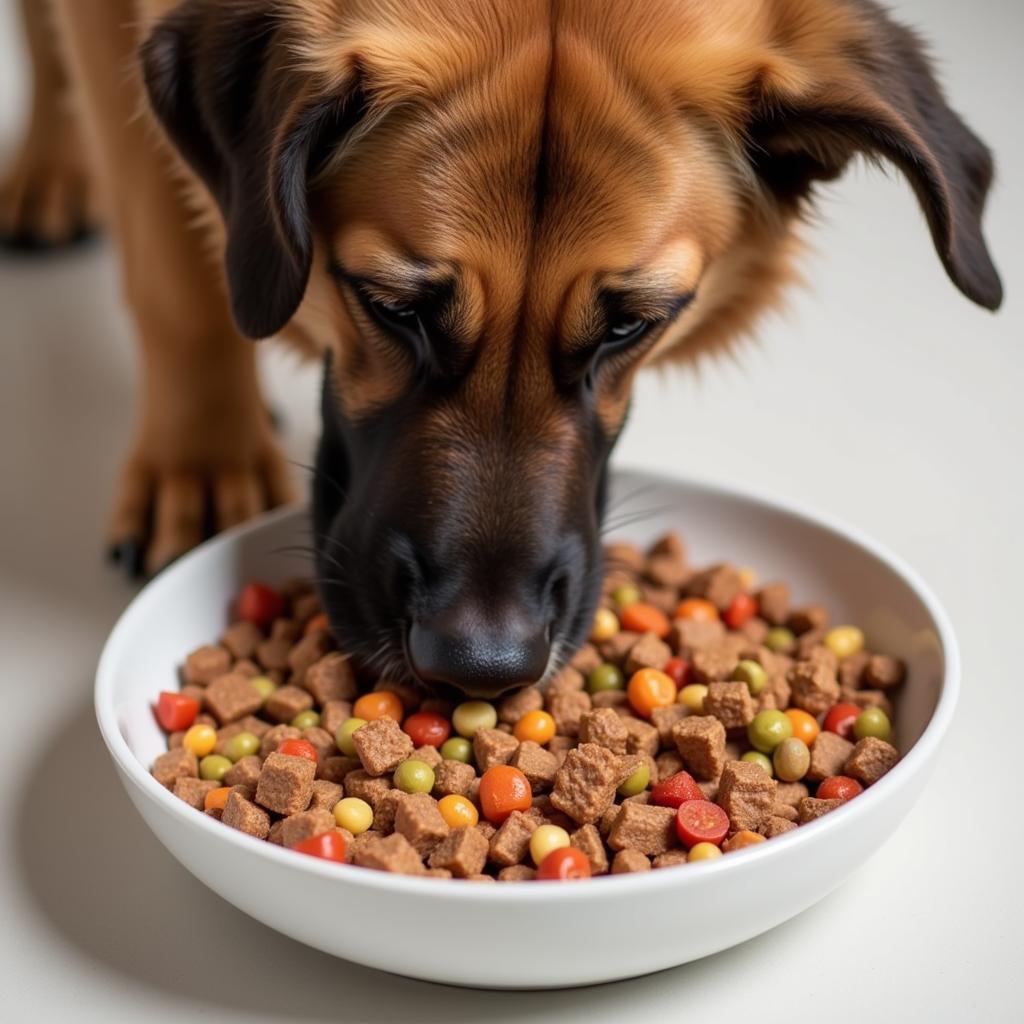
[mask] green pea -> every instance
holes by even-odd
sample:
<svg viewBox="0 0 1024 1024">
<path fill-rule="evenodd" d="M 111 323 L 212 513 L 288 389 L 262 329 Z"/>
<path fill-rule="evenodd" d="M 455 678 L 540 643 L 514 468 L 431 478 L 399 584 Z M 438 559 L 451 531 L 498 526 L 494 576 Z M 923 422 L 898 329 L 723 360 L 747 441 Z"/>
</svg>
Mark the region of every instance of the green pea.
<svg viewBox="0 0 1024 1024">
<path fill-rule="evenodd" d="M 805 776 L 810 764 L 810 753 L 808 747 L 802 740 L 792 737 L 782 741 L 775 749 L 773 753 L 773 762 L 778 778 L 785 782 L 797 782 Z"/>
<path fill-rule="evenodd" d="M 321 719 L 320 713 L 312 709 L 308 709 L 301 712 L 294 717 L 290 723 L 292 727 L 302 730 L 319 726 Z"/>
<path fill-rule="evenodd" d="M 625 686 L 625 681 L 623 673 L 616 665 L 609 663 L 604 663 L 593 669 L 589 674 L 587 682 L 587 689 L 591 694 L 607 691 L 622 690 Z"/>
<path fill-rule="evenodd" d="M 887 715 L 880 707 L 868 707 L 854 721 L 853 730 L 855 737 L 859 740 L 869 737 L 873 737 L 888 742 L 892 732 L 890 720 Z"/>
<path fill-rule="evenodd" d="M 646 789 L 650 781 L 650 769 L 645 759 L 637 768 L 617 789 L 620 796 L 629 797 L 637 795 Z"/>
<path fill-rule="evenodd" d="M 273 680 L 266 676 L 257 676 L 250 679 L 250 685 L 258 691 L 265 702 L 270 697 L 277 688 Z"/>
<path fill-rule="evenodd" d="M 348 719 L 341 724 L 336 731 L 335 740 L 340 751 L 347 756 L 356 757 L 356 749 L 351 735 L 366 723 L 365 719 L 352 717 Z"/>
<path fill-rule="evenodd" d="M 473 756 L 473 748 L 471 743 L 467 738 L 460 737 L 452 737 L 443 743 L 440 749 L 441 756 L 445 759 L 459 761 L 467 764 L 471 763 Z"/>
<path fill-rule="evenodd" d="M 732 674 L 734 680 L 746 683 L 751 696 L 758 696 L 763 690 L 767 684 L 768 679 L 766 670 L 756 661 L 745 659 L 739 661 Z"/>
<path fill-rule="evenodd" d="M 757 764 L 762 767 L 769 776 L 773 776 L 774 772 L 772 760 L 760 751 L 753 750 L 745 753 L 741 756 L 741 760 Z"/>
<path fill-rule="evenodd" d="M 228 739 L 224 746 L 224 755 L 232 762 L 236 762 L 244 757 L 254 755 L 260 750 L 261 740 L 251 732 L 241 732 Z"/>
<path fill-rule="evenodd" d="M 641 600 L 642 595 L 637 587 L 629 584 L 623 584 L 613 589 L 611 596 L 613 601 L 620 610 L 637 603 Z"/>
<path fill-rule="evenodd" d="M 787 716 L 781 711 L 772 709 L 759 712 L 748 726 L 748 738 L 752 746 L 762 753 L 769 754 L 784 740 L 789 738 L 792 734 L 792 724 Z"/>
<path fill-rule="evenodd" d="M 794 633 L 786 627 L 774 627 L 767 632 L 764 641 L 764 645 L 774 652 L 779 653 L 790 650 L 794 644 L 796 639 Z"/>
<path fill-rule="evenodd" d="M 497 713 L 493 705 L 484 701 L 474 700 L 465 702 L 457 706 L 452 715 L 452 723 L 457 733 L 465 738 L 472 739 L 478 730 L 494 728 L 497 723 Z"/>
<path fill-rule="evenodd" d="M 430 765 L 425 762 L 415 759 L 410 759 L 401 763 L 394 772 L 393 780 L 395 787 L 406 793 L 429 793 L 433 788 L 435 780 L 434 772 Z"/>
<path fill-rule="evenodd" d="M 232 761 L 227 757 L 215 754 L 211 754 L 203 757 L 199 764 L 200 777 L 205 780 L 222 781 L 227 772 L 232 768 Z"/>
</svg>

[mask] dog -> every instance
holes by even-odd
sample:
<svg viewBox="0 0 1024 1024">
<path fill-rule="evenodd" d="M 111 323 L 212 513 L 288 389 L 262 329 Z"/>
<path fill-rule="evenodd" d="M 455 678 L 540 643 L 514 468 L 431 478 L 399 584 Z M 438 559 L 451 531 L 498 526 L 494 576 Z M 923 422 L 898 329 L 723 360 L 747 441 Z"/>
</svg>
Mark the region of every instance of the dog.
<svg viewBox="0 0 1024 1024">
<path fill-rule="evenodd" d="M 290 497 L 287 475 L 260 398 L 251 340 L 277 335 L 324 364 L 322 428 L 312 488 L 316 562 L 322 597 L 343 648 L 390 676 L 488 698 L 550 675 L 584 638 L 598 598 L 608 459 L 627 415 L 632 381 L 640 367 L 734 345 L 791 282 L 802 220 L 820 185 L 838 177 L 857 155 L 896 166 L 911 182 L 947 276 L 970 300 L 994 311 L 1003 293 L 980 228 L 994 166 L 989 151 L 947 104 L 917 36 L 870 0 L 420 0 L 186 0 L 182 3 L 55 0 L 56 27 L 122 263 L 124 286 L 143 350 L 143 415 L 116 497 L 111 537 L 123 561 L 155 571 L 203 537 Z M 59 117 L 39 71 L 56 65 L 50 37 L 36 31 L 37 117 Z M 50 220 L 82 218 L 78 207 Z"/>
</svg>

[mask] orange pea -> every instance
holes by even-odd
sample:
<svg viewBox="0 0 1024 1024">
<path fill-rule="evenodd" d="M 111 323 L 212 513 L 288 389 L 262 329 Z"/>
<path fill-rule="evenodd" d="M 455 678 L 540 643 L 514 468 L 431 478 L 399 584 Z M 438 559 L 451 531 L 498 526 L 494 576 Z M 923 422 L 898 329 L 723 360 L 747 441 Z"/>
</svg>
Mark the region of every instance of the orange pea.
<svg viewBox="0 0 1024 1024">
<path fill-rule="evenodd" d="M 318 631 L 325 631 L 329 630 L 329 622 L 326 613 L 321 612 L 309 619 L 304 628 L 304 636 L 309 636 Z"/>
<path fill-rule="evenodd" d="M 784 711 L 792 726 L 792 737 L 803 741 L 809 748 L 820 732 L 820 727 L 815 717 L 802 709 L 792 708 Z"/>
<path fill-rule="evenodd" d="M 231 791 L 231 787 L 221 787 L 210 790 L 205 794 L 204 801 L 204 810 L 216 809 L 224 809 L 229 795 Z"/>
<path fill-rule="evenodd" d="M 619 618 L 621 626 L 624 630 L 641 633 L 653 632 L 661 639 L 667 637 L 670 631 L 670 622 L 664 613 L 652 605 L 640 602 L 636 602 L 627 606 L 620 611 Z"/>
<path fill-rule="evenodd" d="M 675 618 L 698 621 L 715 621 L 719 619 L 719 612 L 715 605 L 703 598 L 686 598 L 678 605 L 675 612 Z"/>
<path fill-rule="evenodd" d="M 403 708 L 400 698 L 394 693 L 390 691 L 375 691 L 364 695 L 357 699 L 352 709 L 352 717 L 361 718 L 367 721 L 388 717 L 400 723 L 403 717 Z"/>
<path fill-rule="evenodd" d="M 525 713 L 516 723 L 513 730 L 514 737 L 521 742 L 530 741 L 543 745 L 550 741 L 556 731 L 556 726 L 553 718 L 548 712 L 541 710 L 535 710 Z"/>
<path fill-rule="evenodd" d="M 479 799 L 482 811 L 487 820 L 496 825 L 500 825 L 514 810 L 525 811 L 532 805 L 532 792 L 530 784 L 525 775 L 518 769 L 508 765 L 495 765 L 487 770 L 481 778 L 479 788 Z"/>
<path fill-rule="evenodd" d="M 479 813 L 473 803 L 464 796 L 456 794 L 450 794 L 441 798 L 438 802 L 438 810 L 443 818 L 450 828 L 471 827 L 476 825 L 479 819 Z"/>
<path fill-rule="evenodd" d="M 643 668 L 634 673 L 628 682 L 627 693 L 629 703 L 637 713 L 645 718 L 649 718 L 654 708 L 669 706 L 678 698 L 674 680 L 664 672 L 650 668 Z"/>
</svg>

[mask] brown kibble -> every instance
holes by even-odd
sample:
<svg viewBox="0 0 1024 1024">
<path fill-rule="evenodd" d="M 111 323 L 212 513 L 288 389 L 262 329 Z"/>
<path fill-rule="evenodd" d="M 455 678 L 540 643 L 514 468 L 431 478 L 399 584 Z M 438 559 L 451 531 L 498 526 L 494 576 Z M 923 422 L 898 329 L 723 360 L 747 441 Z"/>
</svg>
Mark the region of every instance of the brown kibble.
<svg viewBox="0 0 1024 1024">
<path fill-rule="evenodd" d="M 436 801 L 426 793 L 408 794 L 398 803 L 394 823 L 395 831 L 403 835 L 421 857 L 426 857 L 449 832 L 449 827 L 438 809 Z"/>
<path fill-rule="evenodd" d="M 540 823 L 537 817 L 514 810 L 505 820 L 490 839 L 489 850 L 489 859 L 500 865 L 513 865 L 523 860 L 528 849 L 531 836 Z"/>
<path fill-rule="evenodd" d="M 623 718 L 627 733 L 626 752 L 630 754 L 643 754 L 653 758 L 657 755 L 660 742 L 658 728 L 632 715 Z"/>
<path fill-rule="evenodd" d="M 312 633 L 301 638 L 289 652 L 288 665 L 291 670 L 291 682 L 296 685 L 303 685 L 308 670 L 334 649 L 333 641 L 329 632 L 325 630 L 317 630 Z M 354 694 L 354 678 L 352 691 Z"/>
<path fill-rule="evenodd" d="M 498 721 L 514 725 L 528 712 L 543 709 L 543 695 L 537 686 L 528 686 L 502 699 L 498 705 L 497 711 Z"/>
<path fill-rule="evenodd" d="M 344 776 L 344 786 L 346 795 L 363 799 L 373 807 L 375 811 L 383 794 L 392 788 L 391 780 L 385 777 L 372 776 L 363 769 L 359 769 L 350 772 Z"/>
<path fill-rule="evenodd" d="M 228 650 L 234 659 L 247 661 L 253 658 L 258 644 L 262 642 L 264 638 L 262 633 L 256 625 L 246 620 L 239 620 L 228 627 L 222 634 L 219 643 Z"/>
<path fill-rule="evenodd" d="M 859 687 L 862 675 L 871 657 L 869 652 L 861 650 L 843 659 L 839 663 L 837 671 L 837 678 L 841 689 L 855 689 Z"/>
<path fill-rule="evenodd" d="M 774 626 L 784 625 L 789 615 L 790 593 L 788 583 L 776 582 L 764 586 L 756 594 L 760 616 L 766 620 Z"/>
<path fill-rule="evenodd" d="M 655 633 L 649 632 L 642 635 L 631 647 L 625 661 L 624 672 L 627 677 L 644 668 L 653 668 L 661 671 L 672 656 L 672 650 L 668 645 L 659 639 Z"/>
<path fill-rule="evenodd" d="M 793 610 L 787 618 L 786 624 L 790 630 L 799 636 L 806 633 L 823 631 L 828 628 L 829 620 L 827 609 L 817 603 Z"/>
<path fill-rule="evenodd" d="M 362 771 L 361 763 L 357 758 L 337 755 L 325 758 L 318 769 L 318 775 L 321 780 L 336 783 L 343 783 L 348 774 L 357 770 Z"/>
<path fill-rule="evenodd" d="M 689 713 L 686 707 L 678 702 L 666 706 L 654 708 L 651 713 L 651 721 L 658 733 L 659 741 L 662 746 L 669 747 L 675 745 L 671 734 L 676 723 L 687 717 Z"/>
<path fill-rule="evenodd" d="M 480 832 L 472 828 L 457 828 L 450 831 L 434 848 L 430 855 L 429 864 L 431 868 L 439 868 L 449 870 L 453 877 L 464 878 L 470 875 L 482 873 L 487 860 L 490 845 Z"/>
<path fill-rule="evenodd" d="M 579 743 L 594 743 L 607 748 L 616 754 L 625 754 L 627 741 L 629 734 L 626 726 L 621 716 L 611 709 L 599 709 L 585 712 L 579 719 Z"/>
<path fill-rule="evenodd" d="M 243 796 L 237 789 L 233 789 L 228 796 L 221 818 L 222 822 L 231 827 L 260 839 L 266 839 L 270 829 L 270 819 L 266 811 L 259 807 Z"/>
<path fill-rule="evenodd" d="M 317 705 L 323 706 L 332 701 L 354 702 L 358 693 L 355 676 L 348 657 L 335 651 L 326 654 L 307 668 L 302 678 L 302 685 L 311 695 Z"/>
<path fill-rule="evenodd" d="M 741 577 L 735 567 L 720 563 L 692 576 L 687 583 L 685 589 L 687 596 L 704 598 L 712 603 L 721 611 L 725 611 L 743 588 Z"/>
<path fill-rule="evenodd" d="M 187 656 L 183 670 L 183 678 L 187 684 L 204 687 L 218 677 L 228 673 L 233 659 L 230 652 L 223 647 L 204 645 L 193 651 Z"/>
<path fill-rule="evenodd" d="M 322 779 L 316 779 L 313 784 L 311 797 L 308 810 L 321 809 L 331 811 L 338 802 L 344 795 L 343 785 Z"/>
<path fill-rule="evenodd" d="M 857 742 L 844 766 L 844 773 L 867 786 L 874 784 L 898 762 L 899 754 L 896 748 L 887 742 L 874 737 L 866 737 Z"/>
<path fill-rule="evenodd" d="M 435 780 L 434 793 L 440 797 L 453 794 L 466 795 L 476 777 L 476 772 L 473 766 L 456 760 L 444 759 L 435 769 Z"/>
<path fill-rule="evenodd" d="M 266 758 L 258 779 L 255 797 L 257 804 L 281 815 L 290 815 L 306 809 L 311 797 L 316 767 L 309 759 L 273 752 Z"/>
<path fill-rule="evenodd" d="M 721 722 L 714 716 L 691 716 L 679 720 L 672 729 L 671 737 L 686 767 L 697 779 L 714 780 L 721 774 L 725 760 L 725 730 Z"/>
<path fill-rule="evenodd" d="M 729 761 L 724 767 L 719 783 L 717 802 L 728 814 L 732 829 L 758 831 L 764 820 L 770 813 L 776 801 L 776 782 L 758 764 L 742 761 Z"/>
<path fill-rule="evenodd" d="M 329 700 L 321 706 L 321 714 L 320 726 L 332 736 L 336 735 L 338 729 L 348 718 L 352 717 L 352 703 L 345 700 Z"/>
<path fill-rule="evenodd" d="M 787 680 L 791 688 L 791 700 L 795 706 L 814 715 L 824 714 L 839 698 L 839 685 L 834 672 L 826 665 L 819 662 L 805 660 L 797 662 L 787 673 Z"/>
<path fill-rule="evenodd" d="M 599 643 L 598 648 L 604 661 L 622 665 L 632 646 L 640 639 L 640 634 L 632 631 L 622 630 L 609 639 Z"/>
<path fill-rule="evenodd" d="M 263 700 L 260 694 L 252 685 L 249 678 L 243 675 L 229 672 L 216 678 L 207 687 L 204 697 L 205 708 L 214 715 L 220 725 L 226 725 L 260 710 Z"/>
<path fill-rule="evenodd" d="M 173 794 L 197 810 L 204 810 L 205 795 L 212 789 L 219 788 L 221 784 L 217 781 L 205 780 L 183 775 L 176 778 L 173 787 Z"/>
<path fill-rule="evenodd" d="M 662 781 L 676 774 L 680 771 L 684 770 L 684 762 L 676 750 L 662 752 L 658 755 L 655 760 L 656 773 L 655 777 L 656 781 Z"/>
<path fill-rule="evenodd" d="M 282 845 L 291 848 L 306 839 L 334 830 L 336 824 L 333 814 L 328 810 L 321 808 L 316 808 L 296 813 L 284 818 L 280 834 Z"/>
<path fill-rule="evenodd" d="M 473 738 L 473 747 L 476 763 L 481 774 L 496 765 L 508 764 L 520 742 L 513 736 L 496 729 L 481 728 L 477 730 Z"/>
<path fill-rule="evenodd" d="M 425 873 L 420 856 L 404 836 L 397 832 L 384 838 L 377 833 L 372 834 L 368 832 L 357 838 L 353 845 L 352 862 L 357 866 L 395 873 L 418 875 Z"/>
<path fill-rule="evenodd" d="M 796 808 L 801 800 L 809 795 L 808 787 L 803 783 L 799 782 L 793 783 L 788 783 L 778 782 L 775 797 L 777 804 L 785 804 L 791 807 Z M 773 810 L 773 814 L 778 812 Z"/>
<path fill-rule="evenodd" d="M 596 822 L 614 800 L 616 789 L 628 774 L 623 774 L 623 759 L 603 747 L 593 744 L 585 743 L 569 751 L 563 764 L 556 774 L 554 787 L 551 797 L 552 805 L 580 824 Z"/>
<path fill-rule="evenodd" d="M 609 864 L 606 850 L 600 834 L 595 824 L 586 824 L 570 834 L 570 845 L 581 850 L 588 859 L 592 875 L 598 875 L 607 873 L 609 869 Z"/>
<path fill-rule="evenodd" d="M 569 665 L 577 672 L 581 680 L 602 663 L 602 658 L 594 645 L 587 643 L 571 659 Z"/>
<path fill-rule="evenodd" d="M 248 755 L 236 761 L 224 776 L 222 785 L 231 786 L 243 785 L 256 787 L 262 767 L 262 763 L 259 757 L 255 755 Z"/>
<path fill-rule="evenodd" d="M 525 741 L 520 743 L 509 761 L 510 765 L 520 770 L 526 777 L 534 791 L 550 788 L 553 784 L 559 765 L 558 757 L 533 741 Z M 470 767 L 470 775 L 475 774 Z"/>
<path fill-rule="evenodd" d="M 726 637 L 726 628 L 721 620 L 706 621 L 694 619 L 675 619 L 672 623 L 669 639 L 670 646 L 682 656 L 690 659 L 696 651 L 715 646 Z"/>
<path fill-rule="evenodd" d="M 260 642 L 256 647 L 255 658 L 266 672 L 285 672 L 288 668 L 288 658 L 292 643 L 291 639 L 271 636 L 271 638 Z"/>
<path fill-rule="evenodd" d="M 742 647 L 742 637 L 728 637 L 717 644 L 695 650 L 690 660 L 691 670 L 694 681 L 706 684 L 729 679 L 737 665 Z"/>
<path fill-rule="evenodd" d="M 364 769 L 371 775 L 377 776 L 393 771 L 403 761 L 410 757 L 414 749 L 412 740 L 392 718 L 383 717 L 368 722 L 352 733 L 352 740 Z"/>
<path fill-rule="evenodd" d="M 854 749 L 854 745 L 842 737 L 830 731 L 822 730 L 811 744 L 810 751 L 810 762 L 806 775 L 808 780 L 818 782 L 831 776 L 841 774 L 845 764 Z"/>
<path fill-rule="evenodd" d="M 796 822 L 786 817 L 773 815 L 767 816 L 762 825 L 761 834 L 767 838 L 771 838 L 792 830 L 798 827 Z"/>
<path fill-rule="evenodd" d="M 289 684 L 276 689 L 267 700 L 263 712 L 271 719 L 279 723 L 288 723 L 300 713 L 313 707 L 313 697 L 309 692 L 297 686 Z"/>
<path fill-rule="evenodd" d="M 868 661 L 863 674 L 863 682 L 866 687 L 885 691 L 898 686 L 903 682 L 906 676 L 906 665 L 898 659 L 883 655 L 874 655 Z"/>
<path fill-rule="evenodd" d="M 804 824 L 821 817 L 825 814 L 831 812 L 844 803 L 842 799 L 819 799 L 808 797 L 801 800 L 798 807 L 799 823 Z"/>
<path fill-rule="evenodd" d="M 172 792 L 178 779 L 184 777 L 198 777 L 198 761 L 195 754 L 182 747 L 178 747 L 158 756 L 154 761 L 151 772 L 156 781 Z"/>
<path fill-rule="evenodd" d="M 557 696 L 578 693 L 585 689 L 585 679 L 581 672 L 571 665 L 565 667 L 549 681 L 546 692 L 546 699 L 549 704 Z"/>
<path fill-rule="evenodd" d="M 688 861 L 688 855 L 687 850 L 676 848 L 659 855 L 653 859 L 652 867 L 657 869 L 685 865 Z"/>
<path fill-rule="evenodd" d="M 608 844 L 612 849 L 621 850 L 627 848 L 637 850 L 649 856 L 657 856 L 676 845 L 675 823 L 676 811 L 672 808 L 646 804 L 628 799 L 622 805 L 609 833 Z"/>
<path fill-rule="evenodd" d="M 549 711 L 555 721 L 557 734 L 573 737 L 578 735 L 580 717 L 591 708 L 591 700 L 588 693 L 581 691 L 576 692 L 558 693 L 549 697 Z"/>
<path fill-rule="evenodd" d="M 383 834 L 387 834 L 395 830 L 395 821 L 399 805 L 407 796 L 406 792 L 393 788 L 385 791 L 380 795 L 373 809 L 374 813 L 372 823 L 373 828 Z"/>
<path fill-rule="evenodd" d="M 497 875 L 497 881 L 502 882 L 508 882 L 529 881 L 536 878 L 536 870 L 524 864 L 515 864 L 502 868 Z"/>
<path fill-rule="evenodd" d="M 611 866 L 611 874 L 632 873 L 651 870 L 651 863 L 647 856 L 635 849 L 627 848 L 620 850 L 616 853 Z"/>
<path fill-rule="evenodd" d="M 704 714 L 716 716 L 727 730 L 745 727 L 752 721 L 755 715 L 755 703 L 745 682 L 728 681 L 710 683 L 704 701 Z"/>
</svg>

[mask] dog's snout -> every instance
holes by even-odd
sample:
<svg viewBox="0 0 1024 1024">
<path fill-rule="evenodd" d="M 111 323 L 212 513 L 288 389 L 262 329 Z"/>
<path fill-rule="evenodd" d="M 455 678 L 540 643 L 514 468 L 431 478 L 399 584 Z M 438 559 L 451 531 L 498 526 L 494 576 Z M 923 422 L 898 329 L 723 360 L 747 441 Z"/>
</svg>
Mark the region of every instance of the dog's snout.
<svg viewBox="0 0 1024 1024">
<path fill-rule="evenodd" d="M 471 697 L 494 698 L 505 692 L 538 680 L 544 675 L 550 656 L 550 628 L 514 614 L 496 616 L 490 623 L 470 610 L 453 609 L 412 624 L 408 639 L 408 652 L 414 670 L 423 682 L 433 685 L 450 685 Z"/>
</svg>

